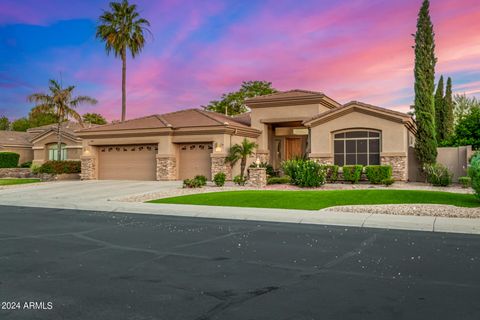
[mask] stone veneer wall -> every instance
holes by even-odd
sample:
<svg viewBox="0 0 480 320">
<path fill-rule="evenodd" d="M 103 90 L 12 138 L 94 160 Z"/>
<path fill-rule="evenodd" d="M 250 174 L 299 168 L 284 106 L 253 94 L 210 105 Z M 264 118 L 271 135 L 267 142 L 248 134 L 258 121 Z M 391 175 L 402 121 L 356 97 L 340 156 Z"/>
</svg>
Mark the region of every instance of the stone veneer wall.
<svg viewBox="0 0 480 320">
<path fill-rule="evenodd" d="M 176 160 L 175 156 L 167 156 L 157 155 L 156 157 L 156 161 L 157 165 L 156 168 L 156 172 L 157 180 L 161 181 L 170 180 L 175 180 L 177 179 L 176 170 Z"/>
<path fill-rule="evenodd" d="M 392 167 L 392 176 L 395 180 L 406 181 L 407 181 L 408 177 L 408 168 L 407 157 L 405 156 L 381 156 L 381 164 L 384 165 L 391 165 Z"/>
<path fill-rule="evenodd" d="M 33 177 L 36 175 L 31 172 L 30 168 L 0 168 L 0 178 L 28 178 Z"/>
<path fill-rule="evenodd" d="M 266 170 L 265 168 L 249 168 L 249 180 L 247 181 L 247 185 L 249 186 L 258 188 L 262 188 L 266 187 L 267 183 L 267 179 Z"/>
<path fill-rule="evenodd" d="M 213 179 L 216 174 L 221 172 L 225 173 L 226 177 L 226 180 L 232 180 L 232 168 L 231 164 L 225 162 L 226 157 L 224 156 L 226 155 L 219 155 L 211 154 L 211 178 Z"/>
<path fill-rule="evenodd" d="M 255 158 L 256 156 L 255 161 L 257 157 L 262 163 L 267 162 L 265 163 L 270 163 L 269 153 L 265 152 L 257 152 L 255 156 Z"/>
<path fill-rule="evenodd" d="M 81 172 L 80 176 L 81 180 L 92 180 L 96 179 L 95 175 L 96 163 L 96 158 L 93 156 L 81 156 Z"/>
</svg>

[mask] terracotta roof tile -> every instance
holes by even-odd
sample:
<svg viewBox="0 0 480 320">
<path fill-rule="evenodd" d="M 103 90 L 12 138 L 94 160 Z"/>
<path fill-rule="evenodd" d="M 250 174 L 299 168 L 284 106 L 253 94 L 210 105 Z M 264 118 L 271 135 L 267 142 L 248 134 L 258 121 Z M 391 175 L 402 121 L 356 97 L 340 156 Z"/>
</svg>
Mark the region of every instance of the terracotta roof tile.
<svg viewBox="0 0 480 320">
<path fill-rule="evenodd" d="M 264 95 L 258 96 L 248 99 L 247 98 L 247 102 L 251 102 L 267 100 L 282 99 L 295 98 L 309 96 L 320 96 L 318 97 L 324 96 L 324 93 L 315 91 L 296 89 L 292 89 L 294 90 L 282 91 L 275 93 Z"/>
</svg>

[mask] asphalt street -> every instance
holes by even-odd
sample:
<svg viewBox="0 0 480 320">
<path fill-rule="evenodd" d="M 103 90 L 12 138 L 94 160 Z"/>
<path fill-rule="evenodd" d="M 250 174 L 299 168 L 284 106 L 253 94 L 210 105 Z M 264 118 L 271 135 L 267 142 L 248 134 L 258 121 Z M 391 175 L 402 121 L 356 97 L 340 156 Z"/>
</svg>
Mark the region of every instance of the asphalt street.
<svg viewBox="0 0 480 320">
<path fill-rule="evenodd" d="M 480 236 L 472 235 L 263 222 L 193 218 L 55 209 L 0 206 L 0 319 L 253 319 L 480 319 Z"/>
</svg>

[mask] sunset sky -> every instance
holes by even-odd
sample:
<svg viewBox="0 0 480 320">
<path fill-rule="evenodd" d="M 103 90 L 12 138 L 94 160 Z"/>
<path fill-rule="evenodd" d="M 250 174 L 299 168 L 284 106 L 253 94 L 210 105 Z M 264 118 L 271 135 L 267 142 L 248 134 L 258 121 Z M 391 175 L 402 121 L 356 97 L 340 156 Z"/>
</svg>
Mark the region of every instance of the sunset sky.
<svg viewBox="0 0 480 320">
<path fill-rule="evenodd" d="M 137 1 L 141 14 L 151 22 L 152 34 L 144 50 L 135 60 L 129 59 L 127 63 L 127 118 L 205 105 L 223 93 L 234 90 L 245 80 L 268 80 L 279 90 L 300 88 L 321 91 L 342 103 L 357 100 L 405 112 L 413 100 L 413 36 L 421 0 L 245 0 Z M 0 0 L 0 115 L 16 118 L 26 115 L 32 106 L 25 98 L 29 94 L 46 90 L 49 78 L 62 80 L 65 85 L 76 85 L 76 94 L 94 96 L 100 104 L 81 108 L 79 113 L 100 112 L 110 120 L 120 118 L 121 94 L 121 60 L 106 55 L 103 43 L 94 38 L 97 19 L 109 1 L 89 0 L 75 1 L 53 0 Z M 435 73 L 453 77 L 454 92 L 480 96 L 480 0 L 431 0 L 431 12 L 436 38 L 438 63 Z"/>
</svg>

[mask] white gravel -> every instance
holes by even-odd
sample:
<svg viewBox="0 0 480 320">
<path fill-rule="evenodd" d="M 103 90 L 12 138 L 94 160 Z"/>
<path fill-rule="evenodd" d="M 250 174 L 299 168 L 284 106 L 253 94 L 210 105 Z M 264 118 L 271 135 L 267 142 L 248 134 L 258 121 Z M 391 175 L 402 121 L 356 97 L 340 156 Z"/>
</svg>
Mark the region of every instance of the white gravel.
<svg viewBox="0 0 480 320">
<path fill-rule="evenodd" d="M 403 204 L 399 205 L 395 204 L 396 205 L 366 205 L 344 206 L 340 206 L 328 208 L 326 210 L 338 212 L 363 213 L 383 214 L 402 215 L 427 216 L 445 217 L 468 218 L 480 218 L 480 208 L 472 208 L 458 207 L 450 205 L 420 204 Z"/>
</svg>

